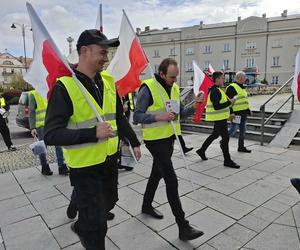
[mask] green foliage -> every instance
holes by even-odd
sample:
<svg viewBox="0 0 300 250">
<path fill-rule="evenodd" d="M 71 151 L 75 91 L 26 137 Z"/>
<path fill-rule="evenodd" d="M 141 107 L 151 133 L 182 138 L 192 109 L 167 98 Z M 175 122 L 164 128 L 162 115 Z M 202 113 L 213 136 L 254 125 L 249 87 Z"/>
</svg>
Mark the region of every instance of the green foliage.
<svg viewBox="0 0 300 250">
<path fill-rule="evenodd" d="M 11 87 L 16 90 L 25 90 L 27 85 L 27 84 L 23 78 L 23 76 L 19 73 L 15 73 L 13 74 L 9 77 L 8 82 Z"/>
</svg>

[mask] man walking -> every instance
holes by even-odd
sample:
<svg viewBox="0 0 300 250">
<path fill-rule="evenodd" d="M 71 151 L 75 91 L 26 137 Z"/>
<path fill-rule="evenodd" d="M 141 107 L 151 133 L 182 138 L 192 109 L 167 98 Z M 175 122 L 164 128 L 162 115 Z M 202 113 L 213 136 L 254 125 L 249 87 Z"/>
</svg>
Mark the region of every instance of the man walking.
<svg viewBox="0 0 300 250">
<path fill-rule="evenodd" d="M 45 116 L 46 112 L 47 104 L 46 100 L 40 95 L 38 91 L 33 90 L 29 92 L 29 124 L 32 136 L 35 138 L 38 138 L 38 140 L 44 140 L 44 132 Z M 64 162 L 64 158 L 62 148 L 58 146 L 55 146 L 56 155 L 59 175 L 68 175 L 69 170 Z M 42 166 L 41 173 L 48 176 L 53 175 L 53 173 L 50 168 L 47 160 L 47 156 L 46 152 L 39 155 L 39 158 Z"/>
<path fill-rule="evenodd" d="M 76 202 L 79 214 L 77 221 L 70 228 L 78 235 L 83 246 L 89 250 L 105 250 L 105 237 L 107 230 L 107 212 L 111 210 L 118 200 L 117 189 L 118 170 L 117 166 L 119 137 L 125 136 L 133 147 L 136 158 L 140 159 L 140 144 L 135 134 L 124 115 L 122 103 L 116 92 L 114 79 L 108 72 L 103 71 L 103 67 L 108 61 L 108 47 L 117 47 L 119 43 L 118 39 L 109 39 L 97 29 L 83 31 L 79 37 L 77 44 L 77 49 L 79 56 L 79 63 L 74 71 L 87 97 L 94 106 L 104 121 L 99 122 L 94 111 L 90 106 L 73 78 L 68 76 L 60 77 L 54 87 L 49 101 L 46 115 L 45 136 L 45 142 L 49 145 L 62 145 L 64 149 L 64 155 L 67 163 L 70 168 L 70 180 L 76 194 Z"/>
<path fill-rule="evenodd" d="M 16 149 L 16 148 L 13 144 L 11 140 L 9 128 L 8 129 L 7 123 L 5 117 L 4 119 L 1 113 L 0 115 L 0 132 L 6 145 L 8 149 L 8 151 L 15 151 Z M 1 95 L 0 98 L 0 108 L 3 112 L 3 114 L 8 111 L 8 104 L 7 106 L 5 100 Z"/>
<path fill-rule="evenodd" d="M 225 93 L 221 88 L 224 83 L 224 77 L 223 73 L 219 71 L 215 71 L 212 75 L 212 79 L 215 84 L 210 88 L 208 97 L 207 102 L 205 114 L 205 121 L 214 121 L 214 128 L 212 134 L 206 139 L 201 148 L 196 151 L 202 160 L 208 160 L 205 154 L 205 152 L 212 142 L 220 136 L 222 137 L 221 144 L 221 148 L 223 153 L 224 159 L 224 166 L 232 168 L 240 168 L 231 158 L 229 152 L 229 145 L 228 147 L 229 139 L 227 124 L 227 121 L 230 116 L 230 106 L 234 103 L 235 99 L 228 99 Z"/>
<path fill-rule="evenodd" d="M 247 93 L 245 89 L 244 84 L 247 78 L 245 73 L 242 71 L 236 72 L 235 82 L 231 83 L 226 89 L 226 95 L 231 99 L 236 96 L 237 100 L 233 104 L 231 108 L 231 112 L 235 118 L 239 116 L 239 119 L 234 119 L 231 123 L 229 131 L 229 136 L 232 137 L 236 134 L 238 126 L 239 129 L 238 152 L 251 153 L 251 150 L 247 149 L 244 145 L 244 140 L 245 136 L 246 128 L 247 115 L 251 114 L 248 97 L 247 98 Z M 240 123 L 235 122 L 234 120 L 238 120 Z"/>
<path fill-rule="evenodd" d="M 171 158 L 173 153 L 175 136 L 171 123 L 173 120 L 177 135 L 181 134 L 180 129 L 179 116 L 186 116 L 195 112 L 195 106 L 185 111 L 180 104 L 180 97 L 179 88 L 176 82 L 179 71 L 177 63 L 174 59 L 167 58 L 162 61 L 158 69 L 158 74 L 155 74 L 155 79 L 150 79 L 143 81 L 138 97 L 134 117 L 134 123 L 142 123 L 143 138 L 147 148 L 153 156 L 153 162 L 151 174 L 149 178 L 144 196 L 142 208 L 142 213 L 147 214 L 158 219 L 162 219 L 163 215 L 152 206 L 153 199 L 161 177 L 164 179 L 166 186 L 167 198 L 179 229 L 179 238 L 184 241 L 195 239 L 203 235 L 203 232 L 191 227 L 189 223 L 185 218 L 185 214 L 182 208 L 178 192 L 178 180 L 172 164 Z M 198 97 L 194 98 L 196 102 L 203 102 L 203 98 Z M 169 105 L 168 112 L 166 112 L 165 105 Z"/>
</svg>

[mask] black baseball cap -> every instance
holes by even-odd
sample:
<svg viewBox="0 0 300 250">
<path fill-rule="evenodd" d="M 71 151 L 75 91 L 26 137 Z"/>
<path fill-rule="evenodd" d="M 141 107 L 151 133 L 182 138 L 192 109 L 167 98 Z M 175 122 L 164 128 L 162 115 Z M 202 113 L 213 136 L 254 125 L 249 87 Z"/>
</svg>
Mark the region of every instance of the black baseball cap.
<svg viewBox="0 0 300 250">
<path fill-rule="evenodd" d="M 103 33 L 96 29 L 90 29 L 82 32 L 78 39 L 76 47 L 78 51 L 82 46 L 92 45 L 91 44 L 101 45 L 105 45 L 109 47 L 118 47 L 120 43 L 118 38 L 108 39 Z"/>
</svg>

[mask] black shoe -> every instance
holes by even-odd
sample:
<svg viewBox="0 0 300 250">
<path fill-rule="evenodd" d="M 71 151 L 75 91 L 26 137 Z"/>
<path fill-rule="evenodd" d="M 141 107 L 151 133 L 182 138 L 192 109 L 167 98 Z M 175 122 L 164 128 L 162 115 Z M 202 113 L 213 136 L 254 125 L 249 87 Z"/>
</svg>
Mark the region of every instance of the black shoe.
<svg viewBox="0 0 300 250">
<path fill-rule="evenodd" d="M 42 170 L 41 173 L 44 175 L 49 176 L 53 175 L 53 173 L 50 168 L 48 164 L 44 166 L 42 166 Z"/>
<path fill-rule="evenodd" d="M 76 225 L 74 224 L 77 222 L 73 222 L 75 223 L 72 223 L 70 227 L 71 227 L 71 229 L 79 238 L 81 243 L 85 250 L 86 248 L 87 250 L 86 244 L 84 240 L 78 233 L 76 229 Z"/>
<path fill-rule="evenodd" d="M 69 170 L 67 166 L 66 165 L 66 164 L 61 165 L 63 166 L 59 166 L 58 171 L 59 171 L 59 175 L 65 175 L 65 176 L 69 175 Z"/>
<path fill-rule="evenodd" d="M 69 204 L 69 205 L 66 212 L 67 213 L 67 217 L 70 219 L 74 219 L 77 215 L 77 211 L 78 211 L 76 204 L 76 203 L 71 201 Z"/>
<path fill-rule="evenodd" d="M 108 212 L 107 215 L 107 220 L 113 220 L 115 216 L 115 214 L 111 212 Z"/>
<path fill-rule="evenodd" d="M 226 161 L 225 159 L 224 164 L 225 168 L 226 167 L 238 169 L 241 167 L 233 161 L 232 160 Z"/>
<path fill-rule="evenodd" d="M 300 179 L 298 178 L 294 178 L 290 179 L 290 181 L 291 183 L 298 192 L 299 194 L 300 192 Z"/>
<path fill-rule="evenodd" d="M 152 207 L 142 207 L 142 213 L 148 214 L 149 215 L 154 218 L 159 219 L 163 219 L 163 215 L 162 213 L 151 206 Z"/>
<path fill-rule="evenodd" d="M 118 169 L 123 169 L 127 171 L 129 171 L 133 170 L 133 167 L 120 165 L 119 164 Z"/>
<path fill-rule="evenodd" d="M 8 146 L 8 151 L 16 151 L 18 149 L 14 146 L 12 144 L 9 148 Z"/>
<path fill-rule="evenodd" d="M 191 151 L 192 149 L 193 151 L 193 147 L 187 148 L 188 147 L 184 148 L 183 149 L 184 154 L 185 154 Z"/>
<path fill-rule="evenodd" d="M 204 151 L 200 148 L 201 149 L 199 149 L 195 152 L 200 156 L 202 160 L 208 160 L 208 158 L 206 156 Z"/>
<path fill-rule="evenodd" d="M 250 150 L 245 147 L 241 148 L 238 148 L 238 152 L 251 153 L 251 150 Z"/>
<path fill-rule="evenodd" d="M 181 228 L 179 228 L 179 239 L 183 241 L 186 241 L 195 239 L 203 235 L 205 233 L 201 231 L 196 229 L 189 225 L 186 226 Z"/>
</svg>

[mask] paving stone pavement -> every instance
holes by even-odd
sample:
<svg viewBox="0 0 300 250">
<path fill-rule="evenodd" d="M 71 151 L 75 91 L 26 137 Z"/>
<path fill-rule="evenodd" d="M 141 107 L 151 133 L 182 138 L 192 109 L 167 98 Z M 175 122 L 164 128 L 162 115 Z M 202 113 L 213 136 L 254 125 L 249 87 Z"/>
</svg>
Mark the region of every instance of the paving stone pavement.
<svg viewBox="0 0 300 250">
<path fill-rule="evenodd" d="M 183 242 L 178 239 L 178 229 L 166 198 L 165 185 L 161 182 L 154 198 L 154 206 L 165 215 L 164 220 L 155 220 L 141 213 L 141 205 L 145 188 L 151 169 L 152 159 L 146 148 L 142 146 L 143 155 L 139 165 L 131 172 L 119 171 L 119 201 L 113 211 L 116 215 L 114 220 L 108 222 L 108 231 L 106 241 L 106 249 L 111 250 L 161 250 L 175 249 L 222 250 L 247 249 L 252 250 L 300 250 L 299 236 L 300 230 L 300 196 L 288 181 L 292 177 L 300 177 L 300 155 L 298 151 L 261 146 L 256 142 L 246 140 L 246 146 L 253 150 L 251 154 L 237 153 L 237 139 L 231 139 L 230 144 L 231 157 L 242 166 L 239 170 L 223 168 L 222 156 L 218 140 L 208 149 L 209 161 L 201 161 L 194 151 L 185 156 L 190 167 L 190 175 L 186 171 L 177 145 L 175 145 L 173 160 L 179 181 L 179 191 L 187 219 L 205 233 L 202 237 L 190 242 Z M 40 174 L 37 160 L 32 161 L 27 148 L 20 148 L 14 153 L 0 153 L 1 159 L 7 157 L 5 164 L 32 164 L 32 167 L 9 171 L 0 175 L 0 250 L 54 250 L 58 249 L 73 250 L 82 250 L 79 239 L 70 229 L 71 221 L 65 215 L 71 191 L 68 177 L 58 176 L 56 163 L 50 165 L 55 174 L 49 178 Z M 207 134 L 190 134 L 184 136 L 188 146 L 200 147 Z M 191 176 L 195 185 L 194 192 L 188 176 Z M 18 160 L 10 160 L 15 153 Z"/>
</svg>

